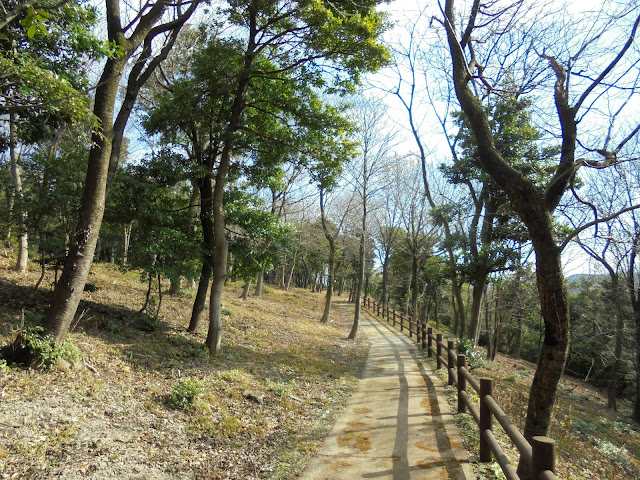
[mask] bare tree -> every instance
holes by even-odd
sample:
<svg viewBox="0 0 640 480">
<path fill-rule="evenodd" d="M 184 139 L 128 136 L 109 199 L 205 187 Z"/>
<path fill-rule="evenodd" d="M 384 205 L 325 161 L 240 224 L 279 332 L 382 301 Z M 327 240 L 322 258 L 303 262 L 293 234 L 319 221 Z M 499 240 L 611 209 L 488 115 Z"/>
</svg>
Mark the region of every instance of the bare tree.
<svg viewBox="0 0 640 480">
<path fill-rule="evenodd" d="M 445 89 L 444 101 L 434 101 L 432 85 L 441 83 L 441 79 L 431 78 L 431 74 L 439 69 L 430 68 L 425 59 L 434 55 L 438 51 L 428 47 L 426 32 L 423 28 L 427 18 L 427 9 L 420 9 L 416 15 L 406 19 L 404 29 L 407 36 L 394 43 L 392 48 L 393 62 L 387 77 L 392 79 L 391 84 L 376 85 L 388 94 L 395 96 L 405 110 L 407 127 L 415 144 L 420 165 L 425 198 L 433 212 L 435 222 L 442 228 L 444 235 L 444 244 L 448 259 L 448 272 L 454 301 L 455 321 L 461 332 L 465 332 L 466 314 L 457 268 L 457 258 L 454 248 L 455 226 L 451 225 L 450 220 L 440 208 L 441 204 L 435 197 L 429 175 L 429 157 L 433 158 L 434 151 L 430 150 L 425 143 L 426 132 L 423 127 L 430 119 L 425 111 L 420 107 L 424 103 L 429 103 L 442 128 L 451 151 L 455 155 L 455 145 L 448 131 L 448 114 L 451 101 L 451 91 L 446 87 L 448 78 L 444 78 Z M 445 105 L 441 113 L 438 109 L 438 105 Z M 424 49 L 429 49 L 427 54 Z"/>
<path fill-rule="evenodd" d="M 356 105 L 352 113 L 352 119 L 358 130 L 357 139 L 360 145 L 359 157 L 351 164 L 351 176 L 355 191 L 357 192 L 362 210 L 358 264 L 359 269 L 356 276 L 355 305 L 354 321 L 348 339 L 355 339 L 358 331 L 361 307 L 361 300 L 365 278 L 365 270 L 366 260 L 365 256 L 366 244 L 369 240 L 368 227 L 368 216 L 371 200 L 386 183 L 381 177 L 395 143 L 396 132 L 386 123 L 384 109 L 380 108 L 380 104 L 371 100 L 361 99 Z"/>
<path fill-rule="evenodd" d="M 580 48 L 564 59 L 542 50 L 541 57 L 549 64 L 556 79 L 553 95 L 560 126 L 561 151 L 560 160 L 544 186 L 538 187 L 507 162 L 498 149 L 487 115 L 473 88 L 497 90 L 501 87 L 492 80 L 503 78 L 501 74 L 508 70 L 518 75 L 517 83 L 523 91 L 535 87 L 540 73 L 527 67 L 535 58 L 534 41 L 538 38 L 525 35 L 534 28 L 528 19 L 534 16 L 534 11 L 525 11 L 523 2 L 483 4 L 480 0 L 475 0 L 464 16 L 462 26 L 458 30 L 454 9 L 454 0 L 447 0 L 438 20 L 445 29 L 452 65 L 452 76 L 458 100 L 476 140 L 481 166 L 506 193 L 512 206 L 526 226 L 536 254 L 536 277 L 545 329 L 544 339 L 530 393 L 524 432 L 526 438 L 548 434 L 559 380 L 565 365 L 569 343 L 569 308 L 560 255 L 562 250 L 558 243 L 552 215 L 581 165 L 601 166 L 614 163 L 623 146 L 637 133 L 637 128 L 621 136 L 613 148 L 607 139 L 604 149 L 592 150 L 602 155 L 602 162 L 576 158 L 578 124 L 586 110 L 593 107 L 598 98 L 622 77 L 629 66 L 623 60 L 633 43 L 640 18 L 636 12 L 632 13 L 634 20 L 626 31 L 626 41 L 617 50 L 605 49 L 598 42 L 611 27 L 606 21 L 599 30 L 590 29 Z M 586 65 L 575 62 L 595 48 L 601 48 L 598 53 L 609 58 L 605 63 L 598 62 L 595 66 L 603 68 L 591 75 L 582 69 Z M 586 83 L 577 96 L 569 95 L 569 89 L 576 74 Z M 625 23 L 631 14 L 627 11 L 621 18 Z M 520 471 L 526 477 L 526 466 L 520 464 Z"/>
</svg>

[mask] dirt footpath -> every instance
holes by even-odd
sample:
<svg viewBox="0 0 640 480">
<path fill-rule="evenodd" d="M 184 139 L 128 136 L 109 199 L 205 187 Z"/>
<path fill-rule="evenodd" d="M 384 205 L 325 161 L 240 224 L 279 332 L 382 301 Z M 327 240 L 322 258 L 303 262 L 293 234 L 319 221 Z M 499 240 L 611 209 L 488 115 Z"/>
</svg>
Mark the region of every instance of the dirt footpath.
<svg viewBox="0 0 640 480">
<path fill-rule="evenodd" d="M 475 479 L 444 394 L 444 387 L 432 368 L 421 359 L 418 349 L 408 338 L 365 313 L 361 322 L 361 332 L 369 337 L 371 346 L 363 379 L 316 456 L 312 459 L 300 478 L 304 480 L 334 480 L 373 479 L 414 480 Z"/>
</svg>

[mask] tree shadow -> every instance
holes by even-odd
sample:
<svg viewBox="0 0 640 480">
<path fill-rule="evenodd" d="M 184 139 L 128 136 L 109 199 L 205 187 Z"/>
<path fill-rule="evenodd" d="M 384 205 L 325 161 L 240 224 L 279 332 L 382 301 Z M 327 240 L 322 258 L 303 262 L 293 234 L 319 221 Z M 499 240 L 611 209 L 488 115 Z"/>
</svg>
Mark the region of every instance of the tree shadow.
<svg viewBox="0 0 640 480">
<path fill-rule="evenodd" d="M 79 315 L 86 312 L 74 331 L 97 339 L 104 344 L 115 345 L 119 358 L 129 364 L 133 369 L 163 374 L 179 371 L 184 375 L 241 368 L 249 373 L 254 372 L 264 378 L 276 382 L 287 382 L 305 375 L 318 375 L 341 376 L 347 374 L 345 366 L 350 365 L 349 350 L 341 348 L 339 344 L 318 347 L 315 353 L 310 351 L 317 347 L 310 346 L 310 350 L 293 352 L 286 346 L 275 348 L 264 344 L 269 340 L 262 339 L 262 346 L 253 344 L 249 334 L 245 341 L 224 345 L 221 353 L 214 358 L 209 358 L 204 342 L 204 335 L 200 333 L 189 333 L 182 327 L 175 326 L 161 320 L 156 322 L 149 316 L 123 306 L 106 305 L 95 301 L 83 299 L 78 308 Z M 54 292 L 41 289 L 34 292 L 33 287 L 17 285 L 6 279 L 0 279 L 0 338 L 11 342 L 19 325 L 21 310 L 25 310 L 25 323 L 32 326 L 37 324 L 45 313 Z M 242 328 L 235 319 L 226 319 L 225 328 Z M 91 356 L 91 352 L 82 353 Z"/>
</svg>

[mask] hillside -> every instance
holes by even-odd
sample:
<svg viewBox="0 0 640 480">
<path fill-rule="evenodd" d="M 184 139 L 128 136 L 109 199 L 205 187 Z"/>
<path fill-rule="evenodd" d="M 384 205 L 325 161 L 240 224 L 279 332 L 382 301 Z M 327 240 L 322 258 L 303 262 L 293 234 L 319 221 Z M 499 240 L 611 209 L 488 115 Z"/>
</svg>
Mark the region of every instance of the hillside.
<svg viewBox="0 0 640 480">
<path fill-rule="evenodd" d="M 296 289 L 286 292 L 268 287 L 262 298 L 239 299 L 241 285 L 229 285 L 224 302 L 223 355 L 211 362 L 202 344 L 207 330 L 204 324 L 196 336 L 185 332 L 190 313 L 192 292 L 163 298 L 161 322 L 136 314 L 144 302 L 145 286 L 135 273 L 123 273 L 111 264 L 95 264 L 90 279 L 98 290 L 86 293 L 80 309 L 85 314 L 69 338 L 81 353 L 77 360 L 63 361 L 50 372 L 0 367 L 0 477 L 4 478 L 133 478 L 294 479 L 299 474 L 355 386 L 369 347 L 364 338 L 352 343 L 345 340 L 351 324 L 351 305 L 337 302 L 330 325 L 319 324 L 324 295 Z M 629 419 L 630 405 L 623 402 L 620 413 L 606 412 L 604 394 L 575 378 L 565 377 L 560 389 L 558 407 L 551 433 L 558 443 L 560 477 L 570 479 L 605 479 L 640 478 L 640 436 L 637 425 Z M 49 272 L 38 293 L 32 291 L 39 275 L 35 266 L 24 278 L 10 270 L 10 259 L 0 256 L 0 342 L 4 345 L 14 339 L 23 307 L 27 324 L 37 321 L 47 303 L 54 273 Z M 496 399 L 515 423 L 522 427 L 534 365 L 499 355 L 491 365 L 477 360 L 473 375 L 494 377 Z M 477 433 L 468 416 L 456 416 L 472 453 L 477 450 Z M 496 464 L 475 466 L 482 479 L 499 478 Z"/>
<path fill-rule="evenodd" d="M 323 296 L 295 290 L 286 292 L 270 289 L 261 299 L 239 300 L 240 286 L 230 285 L 225 296 L 223 354 L 211 362 L 202 344 L 206 331 L 204 325 L 197 335 L 186 334 L 192 298 L 164 296 L 160 324 L 136 314 L 144 302 L 145 287 L 134 273 L 121 274 L 114 265 L 95 264 L 90 279 L 99 289 L 87 294 L 79 311 L 87 311 L 69 338 L 80 349 L 81 359 L 61 362 L 54 370 L 45 373 L 17 368 L 0 368 L 0 477 L 5 478 L 155 478 L 277 479 L 295 477 L 328 428 L 336 412 L 354 387 L 368 348 L 366 341 L 346 342 L 352 319 L 337 308 L 329 325 L 319 324 Z M 32 294 L 38 275 L 35 265 L 23 279 L 9 269 L 9 259 L 0 256 L 0 341 L 4 345 L 14 338 L 22 307 L 26 307 L 27 322 L 41 315 L 51 288 L 52 274 L 42 283 L 48 287 Z"/>
</svg>

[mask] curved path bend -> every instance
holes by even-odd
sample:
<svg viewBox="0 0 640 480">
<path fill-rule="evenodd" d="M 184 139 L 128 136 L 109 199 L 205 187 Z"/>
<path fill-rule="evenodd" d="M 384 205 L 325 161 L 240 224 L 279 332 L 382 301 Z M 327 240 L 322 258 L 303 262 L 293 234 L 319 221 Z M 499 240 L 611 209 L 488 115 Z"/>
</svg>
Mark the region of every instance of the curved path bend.
<svg viewBox="0 0 640 480">
<path fill-rule="evenodd" d="M 301 476 L 300 480 L 350 480 L 355 479 L 400 480 L 469 480 L 475 478 L 444 393 L 444 385 L 436 375 L 434 369 L 423 360 L 417 347 L 405 336 L 363 310 L 359 334 L 367 335 L 371 343 L 364 374 L 357 389 L 324 442 Z"/>
</svg>

